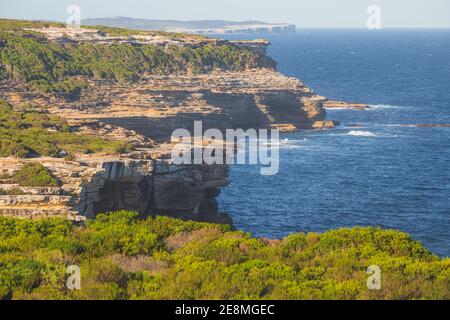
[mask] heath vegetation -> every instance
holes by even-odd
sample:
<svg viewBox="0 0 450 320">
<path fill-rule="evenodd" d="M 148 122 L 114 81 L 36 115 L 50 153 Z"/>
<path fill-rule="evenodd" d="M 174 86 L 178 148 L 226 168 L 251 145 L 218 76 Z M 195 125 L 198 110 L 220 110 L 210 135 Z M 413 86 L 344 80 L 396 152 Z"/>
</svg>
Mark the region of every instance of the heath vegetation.
<svg viewBox="0 0 450 320">
<path fill-rule="evenodd" d="M 258 57 L 252 50 L 236 46 L 230 43 L 216 44 L 206 42 L 197 46 L 187 46 L 169 45 L 165 47 L 148 44 L 117 43 L 105 44 L 58 42 L 49 42 L 39 32 L 24 30 L 20 28 L 21 22 L 9 20 L 0 20 L 0 79 L 22 80 L 30 83 L 31 88 L 39 90 L 45 93 L 55 93 L 76 94 L 85 87 L 83 83 L 74 81 L 67 83 L 68 79 L 75 76 L 84 76 L 96 79 L 104 79 L 122 82 L 137 81 L 143 73 L 157 74 L 178 73 L 198 73 L 207 72 L 215 69 L 230 70 L 242 70 L 248 67 L 258 66 Z M 101 27 L 99 32 L 114 35 L 126 35 L 131 36 L 140 32 L 125 29 Z M 172 39 L 183 39 L 182 35 L 163 33 Z M 29 28 L 39 23 L 28 21 L 21 28 Z"/>
<path fill-rule="evenodd" d="M 49 156 L 56 157 L 67 156 L 67 154 L 86 153 L 106 153 L 110 154 L 125 153 L 132 150 L 132 146 L 125 142 L 121 141 L 109 141 L 97 136 L 79 134 L 70 131 L 70 127 L 65 120 L 57 116 L 50 114 L 44 110 L 38 110 L 25 106 L 14 108 L 4 100 L 0 100 L 0 157 L 7 157 L 11 156 L 23 158 L 33 156 Z"/>
<path fill-rule="evenodd" d="M 182 221 L 160 216 L 138 219 L 137 213 L 123 211 L 102 215 L 80 227 L 65 220 L 51 219 L 34 221 L 0 217 L 0 297 L 4 299 L 450 299 L 450 259 L 439 259 L 405 233 L 368 227 L 336 230 L 323 233 L 293 234 L 281 240 L 267 240 L 255 238 L 243 231 L 232 231 L 229 226 Z M 66 288 L 66 267 L 77 264 L 81 269 L 81 289 L 71 291 Z M 366 268 L 371 265 L 378 265 L 382 272 L 382 290 L 368 290 Z"/>
</svg>

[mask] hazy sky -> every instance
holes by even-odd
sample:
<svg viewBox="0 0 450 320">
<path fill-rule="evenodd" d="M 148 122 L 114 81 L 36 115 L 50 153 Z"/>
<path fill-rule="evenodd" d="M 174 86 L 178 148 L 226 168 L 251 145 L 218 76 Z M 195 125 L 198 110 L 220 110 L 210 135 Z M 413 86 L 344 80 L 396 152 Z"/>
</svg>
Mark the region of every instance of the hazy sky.
<svg viewBox="0 0 450 320">
<path fill-rule="evenodd" d="M 67 5 L 76 4 L 80 6 L 83 19 L 88 17 L 125 16 L 139 18 L 189 20 L 210 19 L 220 19 L 237 21 L 246 20 L 260 20 L 270 22 L 286 22 L 295 23 L 299 27 L 348 27 L 365 28 L 367 17 L 366 10 L 369 5 L 377 5 L 382 9 L 381 21 L 383 27 L 450 27 L 450 0 L 219 0 L 73 0 L 0 0 L 0 18 L 41 19 L 66 21 L 67 16 L 66 11 Z"/>
</svg>

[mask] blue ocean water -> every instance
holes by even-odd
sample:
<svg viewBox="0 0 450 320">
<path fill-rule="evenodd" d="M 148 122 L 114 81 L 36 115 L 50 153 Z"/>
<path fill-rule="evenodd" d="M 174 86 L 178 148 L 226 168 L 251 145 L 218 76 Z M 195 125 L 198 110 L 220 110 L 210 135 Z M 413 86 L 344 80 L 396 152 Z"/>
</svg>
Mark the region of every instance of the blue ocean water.
<svg viewBox="0 0 450 320">
<path fill-rule="evenodd" d="M 232 183 L 222 191 L 219 199 L 221 210 L 231 215 L 237 228 L 250 232 L 256 236 L 279 238 L 294 232 L 322 231 L 343 227 L 370 225 L 398 229 L 409 233 L 435 253 L 442 256 L 450 256 L 450 128 L 436 127 L 429 128 L 412 126 L 424 123 L 450 123 L 450 30 L 384 30 L 375 32 L 366 30 L 301 30 L 298 34 L 267 36 L 272 44 L 268 52 L 278 63 L 278 70 L 286 75 L 298 77 L 318 93 L 333 99 L 369 103 L 375 107 L 368 111 L 336 110 L 328 112 L 328 118 L 340 121 L 342 126 L 332 130 L 303 132 L 283 135 L 284 141 L 280 148 L 280 170 L 276 176 L 261 176 L 257 166 L 232 166 L 230 173 Z"/>
</svg>

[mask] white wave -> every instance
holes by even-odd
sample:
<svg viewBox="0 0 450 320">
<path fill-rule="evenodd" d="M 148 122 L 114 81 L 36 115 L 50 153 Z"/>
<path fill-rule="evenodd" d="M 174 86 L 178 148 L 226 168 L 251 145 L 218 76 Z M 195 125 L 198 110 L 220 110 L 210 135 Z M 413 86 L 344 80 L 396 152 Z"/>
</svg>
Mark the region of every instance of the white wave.
<svg viewBox="0 0 450 320">
<path fill-rule="evenodd" d="M 345 129 L 352 130 L 357 129 L 366 128 L 366 125 L 361 123 L 362 124 L 346 125 L 342 125 L 341 124 L 340 129 L 344 129 L 345 131 Z"/>
<path fill-rule="evenodd" d="M 290 139 L 286 138 L 282 140 L 281 139 L 281 143 L 286 144 L 295 144 L 301 142 L 307 141 L 307 139 L 306 138 L 300 139 Z"/>
<path fill-rule="evenodd" d="M 385 109 L 394 109 L 403 108 L 403 106 L 389 105 L 369 105 L 370 109 L 368 110 Z"/>
<path fill-rule="evenodd" d="M 295 149 L 303 147 L 304 146 L 292 144 L 276 143 L 264 143 L 257 147 L 264 149 L 269 148 L 288 149 Z"/>
<path fill-rule="evenodd" d="M 372 137 L 374 137 L 377 135 L 369 131 L 364 131 L 352 130 L 346 134 L 350 135 L 355 136 Z"/>
</svg>

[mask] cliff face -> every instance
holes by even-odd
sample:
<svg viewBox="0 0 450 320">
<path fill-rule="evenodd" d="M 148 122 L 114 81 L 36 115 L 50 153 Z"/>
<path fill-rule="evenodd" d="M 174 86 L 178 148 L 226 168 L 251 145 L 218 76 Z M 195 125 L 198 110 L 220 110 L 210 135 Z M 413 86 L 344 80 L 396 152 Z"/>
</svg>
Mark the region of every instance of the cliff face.
<svg viewBox="0 0 450 320">
<path fill-rule="evenodd" d="M 167 144 L 173 131 L 179 128 L 192 129 L 194 121 L 203 120 L 203 129 L 214 128 L 224 130 L 228 128 L 277 128 L 285 132 L 305 129 L 333 127 L 334 122 L 325 120 L 324 97 L 319 96 L 297 79 L 287 77 L 275 71 L 275 62 L 265 54 L 267 40 L 226 43 L 235 60 L 227 62 L 228 70 L 216 68 L 197 73 L 188 66 L 172 73 L 142 72 L 137 81 L 121 83 L 110 79 L 99 80 L 80 73 L 77 79 L 86 83 L 86 89 L 76 95 L 44 94 L 31 90 L 27 84 L 16 78 L 0 81 L 0 94 L 13 105 L 25 103 L 37 106 L 45 106 L 50 113 L 63 117 L 77 131 L 130 142 L 138 149 L 133 153 L 119 156 L 93 155 L 78 155 L 73 161 L 51 158 L 20 159 L 0 158 L 0 165 L 4 175 L 10 175 L 27 162 L 40 162 L 62 182 L 59 188 L 27 188 L 16 185 L 6 178 L 0 181 L 0 190 L 22 189 L 22 195 L 0 195 L 0 214 L 29 217 L 69 215 L 72 219 L 89 218 L 99 213 L 122 209 L 135 210 L 144 215 L 165 214 L 186 219 L 227 223 L 232 221 L 225 215 L 218 213 L 217 197 L 221 188 L 228 184 L 228 167 L 223 165 L 173 165 L 169 158 L 171 146 Z M 193 54 L 197 48 L 208 51 L 209 45 L 222 46 L 223 41 L 193 37 L 172 39 L 166 34 L 137 35 L 133 38 L 121 36 L 106 36 L 92 29 L 84 29 L 62 33 L 57 27 L 38 31 L 45 34 L 46 40 L 58 43 L 60 50 L 66 50 L 65 42 L 69 42 L 70 54 L 75 54 L 78 47 L 90 42 L 101 46 L 103 51 L 115 54 L 117 43 L 126 44 L 120 48 L 138 53 L 133 47 L 152 45 L 151 50 L 169 50 L 172 66 L 179 63 L 174 46 L 190 48 L 194 51 L 182 51 L 182 55 Z M 255 53 L 242 55 L 237 48 Z M 96 68 L 95 64 L 86 64 L 86 68 Z M 16 71 L 12 75 L 20 73 L 15 65 Z M 139 66 L 129 64 L 133 69 Z"/>
<path fill-rule="evenodd" d="M 193 165 L 189 166 L 172 166 L 169 160 L 157 159 L 135 159 L 128 157 L 108 157 L 95 158 L 85 157 L 76 161 L 68 161 L 52 158 L 37 158 L 30 160 L 0 158 L 1 168 L 9 168 L 2 173 L 12 173 L 28 162 L 39 162 L 51 171 L 61 182 L 61 186 L 49 188 L 29 187 L 21 187 L 7 179 L 0 179 L 0 188 L 6 191 L 19 189 L 25 194 L 0 196 L 0 215 L 30 218 L 55 217 L 67 217 L 73 220 L 81 220 L 94 217 L 95 214 L 125 209 L 139 212 L 143 216 L 162 214 L 184 219 L 223 223 L 232 223 L 227 215 L 219 213 L 216 197 L 222 188 L 228 184 L 227 173 L 228 168 L 224 166 Z M 144 154 L 134 154 L 139 158 Z"/>
<path fill-rule="evenodd" d="M 96 120 L 133 130 L 147 137 L 160 141 L 167 141 L 175 129 L 180 128 L 192 129 L 194 120 L 203 120 L 203 128 L 216 128 L 220 129 L 233 128 L 279 128 L 282 132 L 331 126 L 331 122 L 323 122 L 326 115 L 323 104 L 327 99 L 317 95 L 299 80 L 286 77 L 272 69 L 265 68 L 242 71 L 215 72 L 199 75 L 171 75 L 165 76 L 147 75 L 144 80 L 132 85 L 110 82 L 89 80 L 89 89 L 73 102 L 53 97 L 32 96 L 29 92 L 17 90 L 17 84 L 4 85 L 1 89 L 10 101 L 35 101 L 48 106 L 51 112 L 70 120 Z"/>
</svg>

